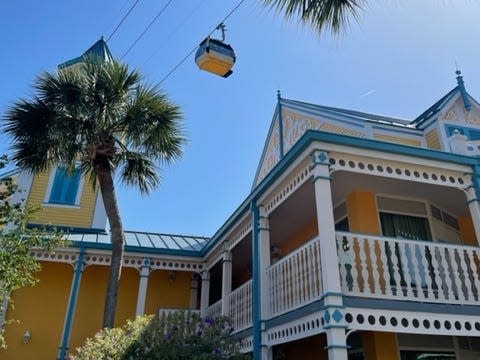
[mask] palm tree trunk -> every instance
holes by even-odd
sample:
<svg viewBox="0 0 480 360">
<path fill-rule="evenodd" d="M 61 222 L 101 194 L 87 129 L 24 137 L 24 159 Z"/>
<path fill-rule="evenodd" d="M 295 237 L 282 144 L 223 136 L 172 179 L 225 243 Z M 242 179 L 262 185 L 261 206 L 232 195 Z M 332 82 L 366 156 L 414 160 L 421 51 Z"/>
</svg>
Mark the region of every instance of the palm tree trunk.
<svg viewBox="0 0 480 360">
<path fill-rule="evenodd" d="M 112 252 L 109 277 L 105 302 L 103 324 L 103 328 L 111 328 L 114 326 L 115 316 L 123 259 L 125 238 L 117 200 L 115 190 L 112 171 L 99 163 L 96 168 L 100 189 L 110 226 L 111 236 Z"/>
</svg>

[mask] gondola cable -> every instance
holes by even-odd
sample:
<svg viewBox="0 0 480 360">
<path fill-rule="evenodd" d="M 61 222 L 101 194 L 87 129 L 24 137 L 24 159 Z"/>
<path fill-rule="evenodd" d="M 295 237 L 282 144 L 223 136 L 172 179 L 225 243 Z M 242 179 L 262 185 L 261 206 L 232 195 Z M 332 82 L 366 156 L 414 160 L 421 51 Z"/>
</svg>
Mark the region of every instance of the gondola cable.
<svg viewBox="0 0 480 360">
<path fill-rule="evenodd" d="M 159 82 L 159 84 L 163 83 L 166 79 L 180 67 L 197 49 L 199 45 L 195 45 L 195 46 L 192 50 L 188 52 L 186 56 L 171 69 Z M 238 4 L 229 12 L 219 24 L 215 26 L 213 30 L 208 34 L 206 38 L 210 37 L 214 32 L 218 30 L 231 15 L 246 1 L 244 0 L 240 0 Z"/>
<path fill-rule="evenodd" d="M 138 42 L 145 34 L 162 14 L 173 1 L 174 0 L 169 0 L 158 13 L 148 25 L 144 30 L 136 39 L 132 44 L 122 56 L 120 59 L 123 60 L 125 57 Z"/>
<path fill-rule="evenodd" d="M 113 36 L 123 23 L 133 10 L 139 2 L 141 0 L 136 0 L 135 2 L 130 8 L 124 16 L 119 23 L 115 28 L 107 39 L 106 42 L 108 42 Z"/>
</svg>

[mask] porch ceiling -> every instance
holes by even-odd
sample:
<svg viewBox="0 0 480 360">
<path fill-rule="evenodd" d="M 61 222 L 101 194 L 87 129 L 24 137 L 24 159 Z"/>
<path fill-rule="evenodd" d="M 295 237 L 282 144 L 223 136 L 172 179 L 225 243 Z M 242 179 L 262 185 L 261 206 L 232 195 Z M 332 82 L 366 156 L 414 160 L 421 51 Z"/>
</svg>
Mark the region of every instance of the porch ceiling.
<svg viewBox="0 0 480 360">
<path fill-rule="evenodd" d="M 466 196 L 461 190 L 450 187 L 421 183 L 410 181 L 373 176 L 342 171 L 337 171 L 332 174 L 332 193 L 334 205 L 341 203 L 354 190 L 370 191 L 379 194 L 385 194 L 397 196 L 414 198 L 426 200 L 457 216 L 469 215 L 468 207 L 466 205 Z"/>
<path fill-rule="evenodd" d="M 270 229 L 271 245 L 277 245 L 314 221 L 316 217 L 316 212 L 314 190 L 313 181 L 307 181 L 276 209 L 270 214 Z"/>
</svg>

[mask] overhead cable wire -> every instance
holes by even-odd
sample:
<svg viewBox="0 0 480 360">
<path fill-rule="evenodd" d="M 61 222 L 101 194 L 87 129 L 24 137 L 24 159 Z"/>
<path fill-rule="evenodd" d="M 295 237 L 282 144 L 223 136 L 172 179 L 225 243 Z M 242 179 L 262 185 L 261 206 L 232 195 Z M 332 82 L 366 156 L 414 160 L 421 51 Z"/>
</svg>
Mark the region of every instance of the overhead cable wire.
<svg viewBox="0 0 480 360">
<path fill-rule="evenodd" d="M 139 2 L 141 0 L 136 0 L 135 2 L 130 8 L 113 31 L 107 39 L 106 41 L 108 42 L 120 27 L 126 19 L 136 6 Z"/>
<path fill-rule="evenodd" d="M 160 80 L 159 84 L 163 83 L 166 79 L 180 67 L 196 50 L 198 47 L 198 45 L 194 45 L 196 46 L 189 52 L 185 56 L 182 60 L 178 63 Z M 245 1 L 246 0 L 241 0 L 224 18 L 219 24 L 215 26 L 213 30 L 206 36 L 206 38 L 210 36 L 217 30 L 218 30 L 219 25 L 224 23 Z"/>
<path fill-rule="evenodd" d="M 145 34 L 151 27 L 154 23 L 162 14 L 173 1 L 174 0 L 169 0 L 158 13 L 144 30 L 136 39 L 123 55 L 122 54 L 121 60 L 125 59 L 124 58 L 138 42 Z"/>
<path fill-rule="evenodd" d="M 146 61 L 144 61 L 143 65 L 147 64 L 165 45 L 173 36 L 190 18 L 200 7 L 200 6 L 204 5 L 204 0 L 199 0 L 197 4 L 179 24 L 165 37 L 165 41 L 162 41 L 162 46 L 159 46 Z"/>
</svg>

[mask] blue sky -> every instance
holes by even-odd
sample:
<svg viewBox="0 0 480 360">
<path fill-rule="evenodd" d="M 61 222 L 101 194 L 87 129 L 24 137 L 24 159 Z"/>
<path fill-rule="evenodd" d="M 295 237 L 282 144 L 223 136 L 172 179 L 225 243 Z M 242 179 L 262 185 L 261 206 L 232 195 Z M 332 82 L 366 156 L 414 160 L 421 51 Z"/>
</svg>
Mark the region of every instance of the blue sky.
<svg viewBox="0 0 480 360">
<path fill-rule="evenodd" d="M 480 3 L 472 0 L 436 0 L 370 1 L 357 22 L 340 37 L 322 36 L 263 7 L 260 0 L 246 0 L 227 22 L 227 40 L 236 50 L 237 60 L 232 77 L 224 79 L 198 70 L 192 56 L 161 85 L 172 99 L 184 108 L 184 126 L 189 139 L 183 159 L 162 169 L 163 182 L 161 187 L 149 196 L 141 196 L 136 190 L 118 185 L 120 204 L 126 229 L 201 235 L 212 235 L 249 193 L 275 106 L 277 88 L 286 98 L 412 119 L 455 86 L 455 63 L 462 69 L 468 93 L 480 99 L 479 32 Z M 34 76 L 43 71 L 54 71 L 58 64 L 80 55 L 102 35 L 108 37 L 134 0 L 37 1 L 25 0 L 4 2 L 0 16 L 0 37 L 3 43 L 0 55 L 0 114 L 17 98 L 30 96 Z M 201 41 L 236 4 L 239 0 L 174 0 L 164 13 L 124 59 L 130 66 L 140 69 L 151 84 L 160 81 L 193 47 Z M 139 4 L 108 44 L 114 56 L 120 57 L 168 0 L 140 0 Z M 1 137 L 0 152 L 7 152 L 9 139 Z"/>
</svg>

